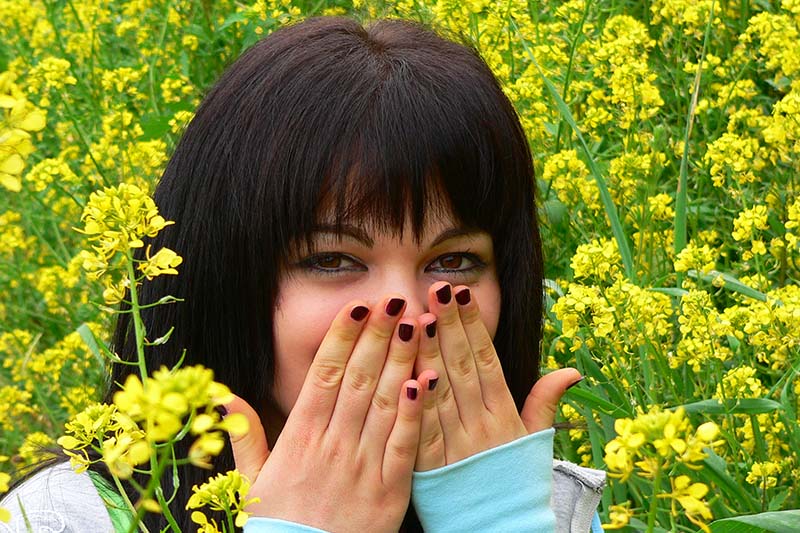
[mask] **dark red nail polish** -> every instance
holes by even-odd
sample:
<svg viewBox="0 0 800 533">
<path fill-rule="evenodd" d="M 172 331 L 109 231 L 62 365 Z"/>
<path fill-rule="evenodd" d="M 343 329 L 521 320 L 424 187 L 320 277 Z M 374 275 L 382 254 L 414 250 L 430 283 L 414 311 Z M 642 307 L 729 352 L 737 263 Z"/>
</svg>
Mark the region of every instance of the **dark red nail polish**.
<svg viewBox="0 0 800 533">
<path fill-rule="evenodd" d="M 464 289 L 457 293 L 456 292 L 455 298 L 459 305 L 465 305 L 469 303 L 471 299 L 470 290 L 468 289 Z"/>
<path fill-rule="evenodd" d="M 433 338 L 435 336 L 436 332 L 436 322 L 434 319 L 434 321 L 430 323 L 425 326 L 426 333 L 429 338 Z"/>
<path fill-rule="evenodd" d="M 581 378 L 576 381 L 568 386 L 565 390 L 568 390 L 584 381 L 585 377 L 586 376 L 581 376 Z"/>
<path fill-rule="evenodd" d="M 433 391 L 436 387 L 438 383 L 439 379 L 438 377 L 430 380 L 429 379 L 428 386 L 428 390 Z"/>
<path fill-rule="evenodd" d="M 392 298 L 387 304 L 385 309 L 387 314 L 391 316 L 395 316 L 399 314 L 403 307 L 405 303 L 404 299 L 398 298 Z"/>
<path fill-rule="evenodd" d="M 450 285 L 446 285 L 437 290 L 436 293 L 437 299 L 439 303 L 444 304 L 448 304 L 451 300 L 451 289 Z"/>
<path fill-rule="evenodd" d="M 414 327 L 413 325 L 404 323 L 400 323 L 398 331 L 398 335 L 400 339 L 407 342 L 412 338 Z"/>
<path fill-rule="evenodd" d="M 353 320 L 360 321 L 365 318 L 369 311 L 367 307 L 359 305 L 354 307 L 351 311 L 350 315 Z"/>
<path fill-rule="evenodd" d="M 408 399 L 412 400 L 416 400 L 416 399 L 418 395 L 418 389 L 415 387 L 408 386 L 410 387 L 407 387 L 407 395 Z"/>
</svg>

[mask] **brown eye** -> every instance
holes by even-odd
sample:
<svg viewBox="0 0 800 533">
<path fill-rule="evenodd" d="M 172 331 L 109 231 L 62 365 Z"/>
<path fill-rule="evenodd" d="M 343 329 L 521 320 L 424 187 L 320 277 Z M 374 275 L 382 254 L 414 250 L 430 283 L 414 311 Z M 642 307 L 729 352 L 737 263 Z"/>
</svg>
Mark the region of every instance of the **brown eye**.
<svg viewBox="0 0 800 533">
<path fill-rule="evenodd" d="M 325 255 L 319 257 L 316 262 L 317 266 L 322 268 L 333 269 L 341 267 L 342 260 L 341 256 L 333 255 Z"/>
<path fill-rule="evenodd" d="M 442 257 L 441 257 L 439 261 L 442 267 L 446 269 L 459 269 L 463 262 L 463 256 L 459 255 L 447 255 Z"/>
</svg>

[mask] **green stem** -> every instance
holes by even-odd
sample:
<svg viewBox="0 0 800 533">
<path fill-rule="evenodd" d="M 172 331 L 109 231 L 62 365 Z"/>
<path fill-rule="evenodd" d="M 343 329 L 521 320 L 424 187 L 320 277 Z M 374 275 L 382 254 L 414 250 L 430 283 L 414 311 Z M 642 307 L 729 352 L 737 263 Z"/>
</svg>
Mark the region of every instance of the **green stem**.
<svg viewBox="0 0 800 533">
<path fill-rule="evenodd" d="M 171 528 L 176 532 L 180 532 L 181 529 L 171 512 L 169 508 L 169 503 L 165 500 L 162 487 L 159 484 L 156 489 L 155 494 L 164 515 Z"/>
<path fill-rule="evenodd" d="M 226 516 L 230 533 L 236 532 L 235 531 L 235 529 L 232 516 L 231 510 L 228 508 L 226 508 Z"/>
<path fill-rule="evenodd" d="M 658 508 L 658 493 L 661 482 L 662 472 L 661 465 L 659 465 L 656 471 L 653 482 L 653 490 L 651 498 L 650 507 L 648 514 L 647 533 L 651 533 L 654 531 L 656 516 Z"/>
<path fill-rule="evenodd" d="M 687 115 L 682 156 L 680 166 L 679 181 L 676 196 L 676 203 L 674 223 L 674 251 L 676 256 L 684 249 L 687 243 L 687 217 L 688 201 L 687 197 L 689 144 L 692 132 L 693 121 L 697 105 L 704 60 L 710 36 L 714 12 L 714 3 L 712 3 L 709 13 L 709 18 L 706 25 L 704 38 L 693 86 L 693 90 Z M 683 274 L 677 273 L 676 287 L 682 288 Z"/>
<path fill-rule="evenodd" d="M 112 477 L 118 492 L 127 506 L 131 514 L 135 516 L 137 512 L 135 507 L 128 496 L 127 492 L 123 486 L 120 480 L 117 476 L 113 475 Z M 148 529 L 143 524 L 139 524 L 144 533 L 149 533 Z"/>
<path fill-rule="evenodd" d="M 167 455 L 169 452 L 169 447 L 163 449 L 161 453 L 157 458 L 154 450 L 151 459 L 151 476 L 145 490 L 141 495 L 140 501 L 152 499 L 156 491 L 157 487 L 160 487 L 160 481 L 167 464 Z M 126 533 L 134 533 L 137 527 L 140 523 L 146 512 L 145 506 L 140 506 L 137 511 L 133 522 Z M 180 529 L 175 530 L 180 532 Z"/>
<path fill-rule="evenodd" d="M 570 47 L 570 55 L 565 75 L 562 93 L 562 98 L 566 103 L 568 96 L 568 91 L 571 80 L 576 51 L 578 43 L 583 32 L 583 28 L 588 17 L 589 9 L 593 3 L 586 2 L 582 18 L 571 42 Z M 558 153 L 560 149 L 561 138 L 564 122 L 563 116 L 558 125 L 554 153 Z"/>
<path fill-rule="evenodd" d="M 136 339 L 137 359 L 141 378 L 143 383 L 148 379 L 148 375 L 144 352 L 145 334 L 145 328 L 140 313 L 140 309 L 138 301 L 138 295 L 136 287 L 136 281 L 134 268 L 133 257 L 129 250 L 126 254 L 127 258 L 126 265 L 130 287 L 129 287 L 131 299 L 131 311 L 134 322 L 134 326 Z"/>
</svg>

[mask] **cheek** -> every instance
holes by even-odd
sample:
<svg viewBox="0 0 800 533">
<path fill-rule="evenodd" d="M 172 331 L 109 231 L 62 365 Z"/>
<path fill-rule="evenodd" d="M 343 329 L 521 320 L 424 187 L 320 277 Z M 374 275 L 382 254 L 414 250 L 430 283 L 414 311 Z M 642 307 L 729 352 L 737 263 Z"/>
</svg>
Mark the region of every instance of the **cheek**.
<svg viewBox="0 0 800 533">
<path fill-rule="evenodd" d="M 335 299 L 320 299 L 313 292 L 304 290 L 302 286 L 287 283 L 279 288 L 279 304 L 274 312 L 273 329 L 275 344 L 275 378 L 272 395 L 283 416 L 287 416 L 295 403 L 307 373 L 316 353 L 336 314 L 346 302 Z"/>
<path fill-rule="evenodd" d="M 470 289 L 474 294 L 480 307 L 480 312 L 481 318 L 491 338 L 494 339 L 498 327 L 501 304 L 499 284 L 494 280 L 488 283 L 483 283 L 478 286 L 474 286 Z"/>
</svg>

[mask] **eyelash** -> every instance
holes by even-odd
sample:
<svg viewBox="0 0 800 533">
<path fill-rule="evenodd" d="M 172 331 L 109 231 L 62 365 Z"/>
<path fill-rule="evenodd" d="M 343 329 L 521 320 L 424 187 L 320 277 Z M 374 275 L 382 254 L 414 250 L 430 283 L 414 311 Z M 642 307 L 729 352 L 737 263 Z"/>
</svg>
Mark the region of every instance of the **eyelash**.
<svg viewBox="0 0 800 533">
<path fill-rule="evenodd" d="M 346 254 L 336 252 L 324 253 L 314 254 L 297 263 L 297 266 L 305 270 L 324 276 L 334 276 L 339 275 L 344 272 L 356 272 L 363 271 L 363 268 L 342 267 L 334 268 L 325 268 L 318 265 L 323 259 L 340 258 L 356 263 L 358 263 L 355 259 Z M 452 269 L 442 268 L 438 270 L 441 273 L 458 276 L 462 276 L 481 271 L 488 265 L 478 255 L 465 251 L 444 254 L 437 257 L 431 264 L 449 257 L 461 257 L 470 261 L 473 265 L 466 268 L 456 269 Z"/>
</svg>

